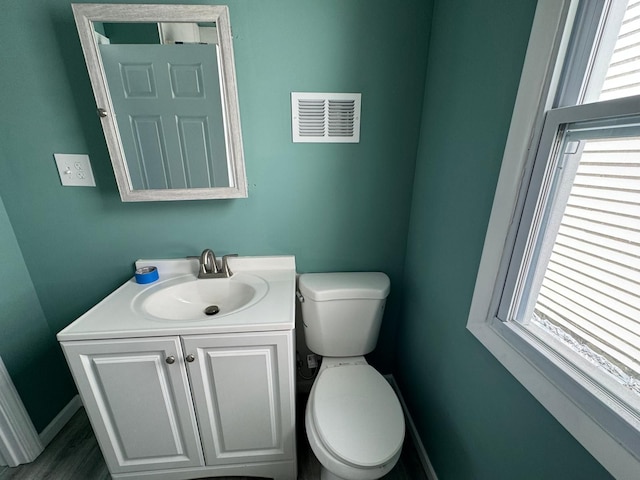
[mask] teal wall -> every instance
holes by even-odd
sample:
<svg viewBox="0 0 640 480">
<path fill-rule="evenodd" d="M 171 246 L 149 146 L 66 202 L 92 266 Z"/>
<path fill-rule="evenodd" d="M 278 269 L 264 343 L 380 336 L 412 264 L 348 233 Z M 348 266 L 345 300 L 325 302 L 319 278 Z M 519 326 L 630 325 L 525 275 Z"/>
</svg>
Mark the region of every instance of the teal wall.
<svg viewBox="0 0 640 480">
<path fill-rule="evenodd" d="M 396 374 L 423 441 L 440 479 L 539 480 L 602 479 L 610 476 L 533 398 L 465 328 L 485 234 L 536 2 L 532 0 L 458 0 L 435 2 L 429 53 L 420 146 L 417 160 L 412 211 L 406 261 L 404 316 L 398 343 L 398 362 Z"/>
<path fill-rule="evenodd" d="M 0 136 L 0 228 L 0 330 L 0 351 L 39 431 L 75 393 L 53 335 L 127 279 L 137 258 L 186 256 L 212 246 L 218 253 L 295 254 L 299 271 L 361 270 L 380 269 L 390 274 L 393 287 L 378 347 L 371 360 L 383 373 L 391 370 L 396 353 L 395 373 L 440 479 L 606 479 L 607 474 L 465 329 L 466 320 L 536 0 L 445 0 L 433 1 L 331 0 L 229 0 L 233 30 L 250 198 L 242 200 L 128 204 L 119 201 L 71 13 L 69 0 L 34 0 L 6 5 L 0 18 L 0 109 L 2 116 Z M 356 145 L 291 144 L 289 95 L 291 91 L 363 92 L 361 143 Z M 54 165 L 52 153 L 90 153 L 98 188 L 61 188 Z"/>
<path fill-rule="evenodd" d="M 65 398 L 65 391 L 73 388 L 71 378 L 63 362 L 62 355 L 46 320 L 3 203 L 0 196 L 0 355 L 37 429 L 41 431 L 60 410 L 59 405 Z"/>
<path fill-rule="evenodd" d="M 299 271 L 382 270 L 389 274 L 394 286 L 377 351 L 370 359 L 383 371 L 390 372 L 393 359 L 413 177 L 422 105 L 431 1 L 407 0 L 395 7 L 385 0 L 233 0 L 222 2 L 230 5 L 249 191 L 248 199 L 158 203 L 121 203 L 117 191 L 68 0 L 33 0 L 5 3 L 0 20 L 0 108 L 0 192 L 52 336 L 131 276 L 133 261 L 138 258 L 179 257 L 196 254 L 210 246 L 219 254 L 235 252 L 244 255 L 295 254 Z M 360 144 L 292 144 L 290 91 L 362 92 L 362 124 Z M 43 384 L 40 402 L 29 409 L 40 429 L 75 393 L 57 355 L 41 367 L 56 391 L 53 399 Z M 61 187 L 54 163 L 52 153 L 89 153 L 96 180 L 97 188 Z M 0 330 L 11 322 L 4 314 L 0 318 Z M 35 344 L 24 352 L 29 356 L 40 350 Z M 20 384 L 26 377 L 15 370 Z"/>
</svg>

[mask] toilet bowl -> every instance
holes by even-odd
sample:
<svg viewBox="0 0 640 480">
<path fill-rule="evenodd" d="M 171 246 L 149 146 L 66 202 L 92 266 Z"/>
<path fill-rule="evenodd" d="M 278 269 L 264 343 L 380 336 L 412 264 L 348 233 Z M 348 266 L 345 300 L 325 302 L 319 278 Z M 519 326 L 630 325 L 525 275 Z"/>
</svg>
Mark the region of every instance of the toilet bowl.
<svg viewBox="0 0 640 480">
<path fill-rule="evenodd" d="M 384 476 L 393 468 L 399 459 L 404 438 L 405 427 L 402 409 L 394 392 L 384 377 L 361 358 L 326 358 L 310 393 L 305 414 L 305 423 L 309 444 L 322 466 L 322 480 L 375 480 Z"/>
<path fill-rule="evenodd" d="M 386 379 L 365 361 L 364 356 L 375 348 L 390 283 L 386 275 L 379 272 L 351 272 L 343 273 L 304 274 L 299 277 L 299 298 L 302 303 L 302 314 L 305 337 L 308 347 L 315 353 L 323 356 L 322 364 L 311 390 L 305 413 L 305 425 L 310 446 L 322 467 L 321 480 L 374 480 L 382 477 L 392 469 L 400 456 L 405 430 L 404 415 L 399 401 Z"/>
</svg>

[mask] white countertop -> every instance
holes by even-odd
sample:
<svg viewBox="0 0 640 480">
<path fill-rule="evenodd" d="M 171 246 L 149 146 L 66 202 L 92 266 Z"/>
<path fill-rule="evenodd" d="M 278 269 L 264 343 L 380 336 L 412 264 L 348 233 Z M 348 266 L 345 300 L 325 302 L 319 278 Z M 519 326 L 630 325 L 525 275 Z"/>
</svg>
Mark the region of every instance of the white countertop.
<svg viewBox="0 0 640 480">
<path fill-rule="evenodd" d="M 232 272 L 240 278 L 243 273 L 262 278 L 269 286 L 264 297 L 256 303 L 226 315 L 206 317 L 195 320 L 163 320 L 145 314 L 133 306 L 139 296 L 149 293 L 150 289 L 160 289 L 163 284 L 174 282 L 179 276 L 192 281 L 197 275 L 198 259 L 154 260 L 138 260 L 135 267 L 156 266 L 160 277 L 158 281 L 148 284 L 139 284 L 132 278 L 87 312 L 57 334 L 57 340 L 62 341 L 140 337 L 159 336 L 292 330 L 295 324 L 295 260 L 294 256 L 270 256 L 266 257 L 234 257 L 229 259 L 229 265 Z M 198 282 L 215 282 L 217 279 L 202 279 Z"/>
</svg>

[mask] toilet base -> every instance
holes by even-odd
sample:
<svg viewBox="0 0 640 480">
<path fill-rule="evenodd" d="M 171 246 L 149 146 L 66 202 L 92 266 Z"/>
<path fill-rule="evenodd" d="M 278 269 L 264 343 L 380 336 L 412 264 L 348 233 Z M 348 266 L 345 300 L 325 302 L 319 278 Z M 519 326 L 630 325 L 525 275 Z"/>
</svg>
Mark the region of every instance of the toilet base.
<svg viewBox="0 0 640 480">
<path fill-rule="evenodd" d="M 321 466 L 321 473 L 320 480 L 347 480 L 332 473 L 328 470 L 322 465 Z"/>
</svg>

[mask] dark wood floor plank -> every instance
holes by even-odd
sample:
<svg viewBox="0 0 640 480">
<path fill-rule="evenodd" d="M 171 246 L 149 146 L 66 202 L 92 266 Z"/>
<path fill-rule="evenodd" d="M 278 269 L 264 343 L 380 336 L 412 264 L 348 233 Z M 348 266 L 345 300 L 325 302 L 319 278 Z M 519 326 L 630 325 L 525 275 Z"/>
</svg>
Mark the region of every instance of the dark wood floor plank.
<svg viewBox="0 0 640 480">
<path fill-rule="evenodd" d="M 39 457 L 34 462 L 5 470 L 0 476 L 0 480 L 59 480 L 63 479 L 104 480 L 111 479 L 84 410 L 80 409 L 73 417 Z"/>
</svg>

